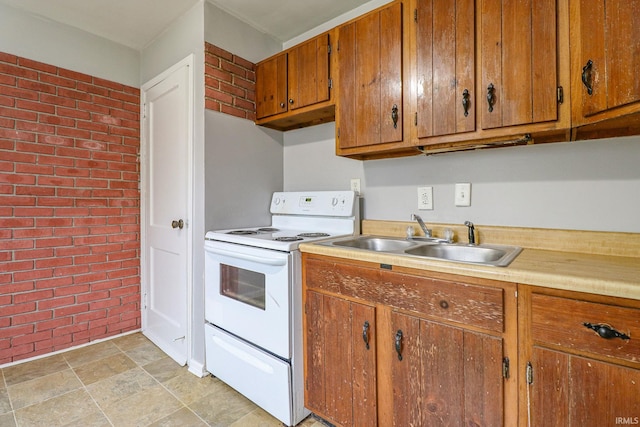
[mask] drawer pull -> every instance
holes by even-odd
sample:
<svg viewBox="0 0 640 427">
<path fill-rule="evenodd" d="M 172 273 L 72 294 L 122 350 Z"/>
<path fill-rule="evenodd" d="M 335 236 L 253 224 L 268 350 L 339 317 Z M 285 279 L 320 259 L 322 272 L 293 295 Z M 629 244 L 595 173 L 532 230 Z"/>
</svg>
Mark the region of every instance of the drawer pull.
<svg viewBox="0 0 640 427">
<path fill-rule="evenodd" d="M 594 331 L 601 337 L 607 339 L 619 338 L 623 340 L 630 340 L 629 336 L 623 333 L 619 332 L 607 325 L 603 324 L 592 324 L 584 321 L 583 325 L 588 328 Z"/>
</svg>

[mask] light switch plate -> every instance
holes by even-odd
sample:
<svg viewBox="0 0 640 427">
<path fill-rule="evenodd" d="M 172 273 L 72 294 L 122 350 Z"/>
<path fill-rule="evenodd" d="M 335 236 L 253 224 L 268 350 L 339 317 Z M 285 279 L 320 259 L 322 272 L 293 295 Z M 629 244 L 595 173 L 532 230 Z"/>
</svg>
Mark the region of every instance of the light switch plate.
<svg viewBox="0 0 640 427">
<path fill-rule="evenodd" d="M 471 206 L 471 183 L 456 183 L 455 186 L 455 206 Z"/>
<path fill-rule="evenodd" d="M 418 201 L 418 210 L 433 210 L 433 188 L 429 186 L 429 187 L 417 187 Z"/>
</svg>

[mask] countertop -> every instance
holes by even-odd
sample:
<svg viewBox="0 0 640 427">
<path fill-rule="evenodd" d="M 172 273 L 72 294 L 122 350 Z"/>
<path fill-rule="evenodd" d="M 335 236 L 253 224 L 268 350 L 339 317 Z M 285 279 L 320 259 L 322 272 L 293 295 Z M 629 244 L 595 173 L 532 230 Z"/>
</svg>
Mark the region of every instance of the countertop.
<svg viewBox="0 0 640 427">
<path fill-rule="evenodd" d="M 640 242 L 640 236 L 636 233 L 610 233 L 524 229 L 509 229 L 507 234 L 504 227 L 485 227 L 486 243 L 507 244 L 515 244 L 524 248 L 520 255 L 507 267 L 496 267 L 420 258 L 340 247 L 332 247 L 311 243 L 300 244 L 300 248 L 302 252 L 399 266 L 510 282 L 617 297 L 640 300 L 640 251 L 634 246 Z M 546 232 L 559 233 L 568 232 L 565 238 L 580 237 L 580 244 L 575 245 L 575 252 L 569 251 L 564 243 L 560 250 L 552 244 L 542 244 L 538 241 L 530 240 L 528 245 L 517 242 L 524 236 L 517 232 L 524 231 L 529 240 L 535 234 L 532 230 L 538 231 L 545 236 Z M 405 230 L 408 223 L 374 222 L 367 224 L 363 223 L 363 233 L 398 237 L 398 230 Z M 610 255 L 611 249 L 595 249 L 606 254 L 596 253 L 587 253 L 591 248 L 598 247 L 597 240 L 611 242 L 612 238 L 623 238 L 625 249 L 621 252 L 626 256 Z M 498 238 L 494 241 L 489 240 L 488 236 L 497 236 L 502 232 L 513 237 L 508 243 L 502 238 Z M 433 229 L 438 230 L 445 228 L 446 224 Z M 548 247 L 543 249 L 528 246 Z M 366 231 L 377 231 L 373 234 Z M 591 236 L 596 242 L 589 240 Z M 384 224 L 390 225 L 385 229 Z M 385 230 L 389 233 L 380 233 Z"/>
</svg>

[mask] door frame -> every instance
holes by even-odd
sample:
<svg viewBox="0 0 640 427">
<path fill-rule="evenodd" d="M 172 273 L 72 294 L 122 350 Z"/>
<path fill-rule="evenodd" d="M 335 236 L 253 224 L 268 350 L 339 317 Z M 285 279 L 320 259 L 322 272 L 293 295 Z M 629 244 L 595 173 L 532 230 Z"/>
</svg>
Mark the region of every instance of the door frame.
<svg viewBox="0 0 640 427">
<path fill-rule="evenodd" d="M 142 125 L 140 135 L 140 234 L 141 238 L 140 255 L 141 301 L 141 329 L 145 330 L 147 322 L 147 314 L 149 287 L 149 278 L 147 272 L 148 266 L 147 213 L 148 215 L 147 197 L 150 183 L 146 180 L 149 157 L 146 130 L 146 102 L 147 92 L 182 67 L 187 66 L 188 72 L 187 118 L 188 126 L 187 149 L 187 214 L 185 220 L 185 228 L 187 232 L 187 254 L 186 258 L 187 268 L 187 306 L 186 319 L 187 329 L 186 334 L 187 366 L 192 359 L 193 308 L 193 213 L 194 183 L 193 179 L 194 163 L 193 155 L 194 149 L 194 54 L 191 54 L 167 69 L 141 86 L 141 95 L 140 112 Z"/>
</svg>

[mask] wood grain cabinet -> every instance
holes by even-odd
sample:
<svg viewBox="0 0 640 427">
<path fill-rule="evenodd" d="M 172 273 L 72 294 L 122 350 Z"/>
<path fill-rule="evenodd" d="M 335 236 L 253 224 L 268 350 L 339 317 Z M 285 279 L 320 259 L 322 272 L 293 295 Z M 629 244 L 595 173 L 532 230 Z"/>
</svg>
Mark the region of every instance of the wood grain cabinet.
<svg viewBox="0 0 640 427">
<path fill-rule="evenodd" d="M 331 36 L 327 32 L 256 64 L 256 114 L 257 124 L 281 130 L 286 130 L 334 120 L 335 108 L 331 88 Z"/>
<path fill-rule="evenodd" d="M 590 130 L 602 131 L 593 136 L 613 136 L 640 132 L 640 120 L 637 116 L 640 111 L 640 79 L 637 74 L 640 69 L 640 16 L 637 12 L 640 8 L 640 0 L 571 0 L 571 13 L 572 35 L 571 40 L 572 60 L 571 77 L 574 100 L 572 119 L 573 125 L 578 127 L 578 134 L 584 133 L 587 137 Z M 594 124 L 583 129 L 579 126 Z"/>
<path fill-rule="evenodd" d="M 521 319 L 522 354 L 521 361 L 520 425 L 560 426 L 564 427 L 621 425 L 640 424 L 640 315 L 640 303 L 636 301 L 522 286 L 519 289 L 519 315 Z"/>
<path fill-rule="evenodd" d="M 403 28 L 404 14 L 407 10 L 405 2 L 396 0 L 389 5 L 376 10 L 348 23 L 338 27 L 338 46 L 337 53 L 338 73 L 337 78 L 338 100 L 336 107 L 336 137 L 337 153 L 344 156 L 357 157 L 366 157 L 368 153 L 398 152 L 405 147 L 404 141 L 405 101 L 403 81 L 406 69 L 403 63 L 403 49 L 404 45 Z"/>
<path fill-rule="evenodd" d="M 307 254 L 303 254 L 303 267 L 305 306 L 305 402 L 309 409 L 338 426 L 476 425 L 481 426 L 515 425 L 517 413 L 517 376 L 510 371 L 510 363 L 517 367 L 516 330 L 516 300 L 514 284 L 439 274 L 378 265 Z"/>
<path fill-rule="evenodd" d="M 416 91 L 415 98 L 415 130 L 414 143 L 428 153 L 492 146 L 568 140 L 570 136 L 570 104 L 564 102 L 564 91 L 569 95 L 568 4 L 554 0 L 519 1 L 513 0 L 414 0 L 415 7 L 413 29 L 415 50 L 408 53 L 414 62 Z"/>
</svg>

